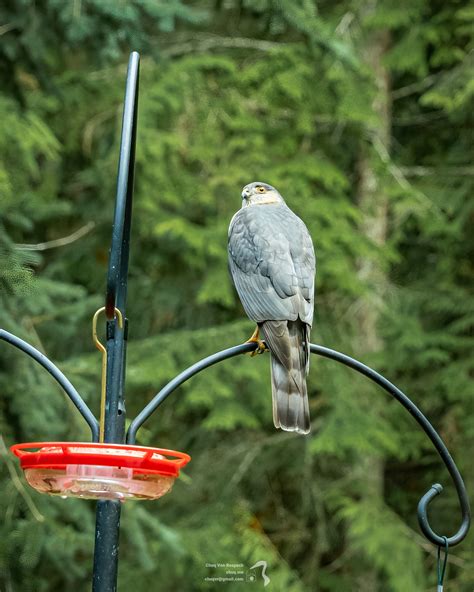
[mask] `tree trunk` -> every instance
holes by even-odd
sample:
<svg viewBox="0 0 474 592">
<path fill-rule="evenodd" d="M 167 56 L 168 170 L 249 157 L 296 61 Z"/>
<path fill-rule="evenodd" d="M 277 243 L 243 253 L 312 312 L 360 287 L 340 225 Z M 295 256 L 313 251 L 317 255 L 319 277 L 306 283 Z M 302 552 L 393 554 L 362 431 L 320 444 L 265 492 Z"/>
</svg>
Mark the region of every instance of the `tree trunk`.
<svg viewBox="0 0 474 592">
<path fill-rule="evenodd" d="M 382 144 L 388 152 L 390 145 L 391 121 L 390 76 L 383 64 L 383 57 L 389 47 L 389 31 L 377 31 L 366 39 L 363 55 L 366 62 L 372 70 L 377 90 L 373 108 L 379 119 L 376 129 L 371 130 L 371 145 L 365 145 L 358 163 L 359 181 L 357 191 L 357 201 L 363 215 L 362 232 L 382 250 L 387 238 L 387 220 L 388 200 L 374 166 L 374 154 L 373 145 Z M 360 260 L 358 276 L 369 288 L 370 294 L 363 299 L 357 312 L 358 341 L 357 350 L 359 354 L 368 354 L 381 350 L 383 346 L 377 327 L 380 314 L 380 308 L 386 292 L 387 280 L 385 270 L 376 262 L 370 259 Z M 360 472 L 360 477 L 366 483 L 365 496 L 375 503 L 382 501 L 384 493 L 384 463 L 380 457 L 367 456 L 362 458 L 356 470 Z M 358 589 L 365 592 L 377 592 L 379 588 L 377 572 L 369 569 L 358 584 Z"/>
</svg>

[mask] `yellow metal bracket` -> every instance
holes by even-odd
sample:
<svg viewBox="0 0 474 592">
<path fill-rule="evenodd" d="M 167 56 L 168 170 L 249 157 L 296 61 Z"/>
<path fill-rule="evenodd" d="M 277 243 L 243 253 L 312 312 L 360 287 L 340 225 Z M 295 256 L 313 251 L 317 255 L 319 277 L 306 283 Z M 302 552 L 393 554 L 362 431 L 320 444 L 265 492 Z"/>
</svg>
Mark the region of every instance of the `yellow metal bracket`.
<svg viewBox="0 0 474 592">
<path fill-rule="evenodd" d="M 99 441 L 104 443 L 105 421 L 106 393 L 107 358 L 107 354 L 105 346 L 100 342 L 97 336 L 97 321 L 99 314 L 105 311 L 105 307 L 102 307 L 95 312 L 92 321 L 92 338 L 96 347 L 102 354 L 102 367 L 101 390 L 99 433 Z M 121 329 L 123 328 L 123 317 L 121 311 L 117 308 L 115 308 L 115 314 L 118 321 L 118 324 Z"/>
</svg>

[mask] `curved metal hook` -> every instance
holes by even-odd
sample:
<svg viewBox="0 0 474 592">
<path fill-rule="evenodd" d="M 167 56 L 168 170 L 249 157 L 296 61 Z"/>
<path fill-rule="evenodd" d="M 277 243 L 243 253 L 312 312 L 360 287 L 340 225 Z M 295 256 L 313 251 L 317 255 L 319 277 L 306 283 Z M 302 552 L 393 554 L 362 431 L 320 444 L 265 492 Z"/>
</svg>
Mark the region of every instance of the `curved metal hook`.
<svg viewBox="0 0 474 592">
<path fill-rule="evenodd" d="M 462 541 L 468 533 L 470 526 L 470 511 L 469 502 L 466 490 L 464 488 L 464 483 L 462 483 L 463 490 L 461 494 L 456 484 L 462 512 L 462 521 L 461 526 L 456 534 L 451 537 L 446 537 L 436 534 L 429 524 L 427 509 L 432 500 L 443 491 L 442 484 L 436 483 L 428 490 L 420 500 L 418 506 L 418 520 L 420 528 L 424 534 L 430 541 L 439 546 L 446 544 L 450 546 L 454 546 Z"/>
<path fill-rule="evenodd" d="M 462 523 L 457 533 L 446 539 L 450 547 L 457 545 L 463 540 L 469 531 L 470 523 L 470 505 L 466 489 L 459 471 L 441 438 L 431 424 L 414 403 L 398 388 L 377 372 L 364 364 L 344 354 L 322 346 L 311 344 L 310 349 L 312 353 L 334 360 L 345 365 L 362 374 L 380 386 L 391 395 L 407 409 L 431 440 L 447 468 L 454 482 L 457 491 L 462 514 Z M 189 367 L 165 385 L 137 416 L 130 424 L 127 434 L 127 443 L 135 443 L 137 431 L 170 394 L 191 377 L 205 369 L 219 362 L 237 355 L 254 351 L 258 345 L 254 343 L 245 343 L 221 351 L 209 356 Z M 443 488 L 440 484 L 435 484 L 430 489 L 421 499 L 418 506 L 418 518 L 421 530 L 428 540 L 438 546 L 445 545 L 445 538 L 436 534 L 430 526 L 427 514 L 427 508 L 432 499 L 441 492 Z"/>
<path fill-rule="evenodd" d="M 4 330 L 0 329 L 0 339 L 3 340 L 24 352 L 45 368 L 60 385 L 81 414 L 89 426 L 92 434 L 92 441 L 96 443 L 99 439 L 99 423 L 87 405 L 72 384 L 62 372 L 43 354 L 27 342 Z"/>
</svg>

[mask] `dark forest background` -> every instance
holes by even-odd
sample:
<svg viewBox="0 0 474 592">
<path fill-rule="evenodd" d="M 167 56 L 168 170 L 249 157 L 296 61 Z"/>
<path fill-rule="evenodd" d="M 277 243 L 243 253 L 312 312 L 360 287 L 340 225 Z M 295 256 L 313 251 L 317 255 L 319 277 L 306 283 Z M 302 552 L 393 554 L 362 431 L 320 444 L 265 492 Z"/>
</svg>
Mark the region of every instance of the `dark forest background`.
<svg viewBox="0 0 474 592">
<path fill-rule="evenodd" d="M 97 412 L 100 392 L 100 357 L 90 339 L 91 315 L 102 305 L 113 209 L 125 73 L 130 49 L 142 55 L 135 196 L 128 309 L 130 332 L 126 394 L 130 418 L 174 375 L 203 356 L 245 340 L 253 330 L 238 301 L 227 272 L 226 233 L 244 184 L 258 179 L 275 185 L 312 232 L 318 259 L 316 316 L 311 341 L 349 353 L 376 368 L 407 392 L 438 428 L 473 492 L 473 219 L 472 113 L 474 89 L 472 42 L 474 4 L 455 0 L 318 0 L 220 0 L 199 2 L 142 0 L 1 0 L 0 17 L 0 324 L 51 356 Z M 149 591 L 243 590 L 246 584 L 208 584 L 206 563 L 268 561 L 269 590 L 292 592 L 416 592 L 435 589 L 436 551 L 419 533 L 416 518 L 417 500 L 435 480 L 447 486 L 433 505 L 432 521 L 439 533 L 453 534 L 461 521 L 455 491 L 431 444 L 404 410 L 384 393 L 336 363 L 313 357 L 309 381 L 312 433 L 306 438 L 275 431 L 272 424 L 268 356 L 238 358 L 215 367 L 184 385 L 141 430 L 138 443 L 187 451 L 194 458 L 170 495 L 155 503 L 128 503 L 123 507 L 119 578 L 120 590 Z M 47 373 L 5 343 L 0 348 L 0 447 L 0 591 L 5 592 L 81 592 L 90 589 L 94 525 L 94 502 L 43 497 L 27 487 L 6 447 L 19 441 L 88 439 L 85 425 Z M 447 590 L 473 592 L 474 536 L 450 553 Z"/>
</svg>

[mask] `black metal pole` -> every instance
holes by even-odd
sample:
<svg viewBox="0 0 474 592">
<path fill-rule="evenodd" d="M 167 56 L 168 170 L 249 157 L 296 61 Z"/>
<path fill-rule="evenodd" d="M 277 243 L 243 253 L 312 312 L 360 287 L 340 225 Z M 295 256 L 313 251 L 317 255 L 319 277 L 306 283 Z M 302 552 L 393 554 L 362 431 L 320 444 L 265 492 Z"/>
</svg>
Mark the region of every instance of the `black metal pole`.
<svg viewBox="0 0 474 592">
<path fill-rule="evenodd" d="M 126 344 L 128 325 L 125 314 L 127 290 L 127 283 L 134 172 L 138 93 L 139 53 L 133 52 L 129 57 L 122 126 L 121 146 L 118 169 L 117 192 L 106 290 L 105 309 L 107 320 L 107 347 L 106 403 L 104 441 L 114 443 L 123 443 L 125 438 L 125 410 L 124 391 Z M 117 588 L 119 541 L 121 502 L 100 500 L 97 504 L 94 560 L 92 592 L 115 592 Z M 120 328 L 115 318 L 115 309 L 119 309 L 124 320 L 124 327 Z"/>
<path fill-rule="evenodd" d="M 97 502 L 96 519 L 96 526 L 93 579 L 93 591 L 115 591 L 117 587 L 118 557 L 119 549 L 119 537 L 121 506 L 121 502 L 114 500 L 101 500 Z"/>
</svg>

